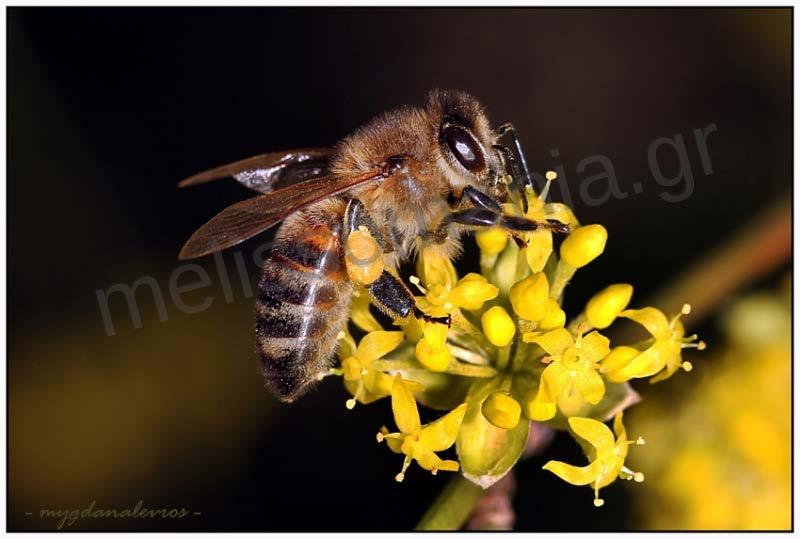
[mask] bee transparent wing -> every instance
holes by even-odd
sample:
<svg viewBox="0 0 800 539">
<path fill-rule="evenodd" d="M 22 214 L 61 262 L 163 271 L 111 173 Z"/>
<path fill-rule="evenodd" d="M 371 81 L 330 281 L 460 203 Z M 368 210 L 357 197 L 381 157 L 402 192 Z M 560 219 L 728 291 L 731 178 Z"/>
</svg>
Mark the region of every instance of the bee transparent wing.
<svg viewBox="0 0 800 539">
<path fill-rule="evenodd" d="M 183 247 L 179 255 L 180 260 L 195 258 L 228 248 L 254 236 L 281 221 L 294 212 L 319 201 L 365 183 L 386 177 L 381 170 L 356 176 L 344 177 L 323 177 L 310 180 L 266 194 L 251 198 L 229 206 L 197 230 Z"/>
<path fill-rule="evenodd" d="M 179 182 L 178 187 L 184 187 L 196 185 L 231 176 L 250 189 L 264 194 L 273 192 L 291 185 L 326 175 L 333 150 L 329 148 L 303 148 L 262 154 L 208 170 L 189 177 Z"/>
</svg>

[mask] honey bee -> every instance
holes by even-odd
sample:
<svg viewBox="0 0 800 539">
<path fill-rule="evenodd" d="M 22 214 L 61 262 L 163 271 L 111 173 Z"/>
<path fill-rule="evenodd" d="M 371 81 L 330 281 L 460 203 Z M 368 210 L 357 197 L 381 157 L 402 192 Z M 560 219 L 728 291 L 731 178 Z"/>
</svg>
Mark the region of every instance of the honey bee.
<svg viewBox="0 0 800 539">
<path fill-rule="evenodd" d="M 422 246 L 435 246 L 451 258 L 460 253 L 460 234 L 476 227 L 501 226 L 511 234 L 543 228 L 566 233 L 568 226 L 557 221 L 540 222 L 504 214 L 500 202 L 510 197 L 524 206 L 524 186 L 532 180 L 514 129 L 509 123 L 493 131 L 479 101 L 460 91 L 432 91 L 423 107 L 405 107 L 380 115 L 331 148 L 302 149 L 263 154 L 197 174 L 178 183 L 183 187 L 231 176 L 260 195 L 229 206 L 197 230 L 180 251 L 179 259 L 196 258 L 237 244 L 282 221 L 271 251 L 264 262 L 255 312 L 256 351 L 267 387 L 282 401 L 291 402 L 306 392 L 331 365 L 339 333 L 346 327 L 351 299 L 357 286 L 365 285 L 374 306 L 393 319 L 421 318 L 432 322 L 449 324 L 449 318 L 430 318 L 416 306 L 413 293 L 388 269 L 413 256 Z M 370 279 L 354 283 L 352 269 L 354 257 L 347 250 L 349 236 L 358 231 L 374 239 L 381 252 L 363 264 L 384 263 Z M 510 148 L 498 142 L 509 133 L 514 144 Z"/>
</svg>

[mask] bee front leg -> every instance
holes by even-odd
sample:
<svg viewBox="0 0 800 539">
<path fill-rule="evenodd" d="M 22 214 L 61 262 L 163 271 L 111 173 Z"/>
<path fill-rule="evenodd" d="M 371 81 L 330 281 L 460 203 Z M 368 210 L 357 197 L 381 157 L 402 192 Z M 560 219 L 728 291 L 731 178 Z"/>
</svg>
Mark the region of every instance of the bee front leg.
<svg viewBox="0 0 800 539">
<path fill-rule="evenodd" d="M 394 319 L 406 319 L 411 316 L 431 322 L 446 324 L 450 327 L 452 317 L 432 317 L 422 312 L 416 305 L 415 298 L 409 289 L 396 277 L 387 271 L 383 271 L 380 277 L 368 286 L 368 290 L 375 305 L 383 312 Z"/>
<path fill-rule="evenodd" d="M 499 226 L 508 230 L 518 232 L 525 232 L 532 231 L 544 228 L 555 232 L 564 233 L 568 233 L 570 229 L 568 225 L 555 220 L 539 221 L 530 220 L 524 217 L 506 215 L 494 210 L 483 208 L 470 208 L 451 213 L 448 217 L 448 222 L 475 227 L 484 227 Z"/>
</svg>

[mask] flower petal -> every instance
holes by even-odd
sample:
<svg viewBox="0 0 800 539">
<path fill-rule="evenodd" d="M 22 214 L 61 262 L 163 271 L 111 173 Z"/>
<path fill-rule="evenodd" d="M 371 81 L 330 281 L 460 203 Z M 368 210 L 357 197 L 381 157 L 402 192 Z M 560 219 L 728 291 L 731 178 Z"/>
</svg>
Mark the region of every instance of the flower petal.
<svg viewBox="0 0 800 539">
<path fill-rule="evenodd" d="M 463 403 L 452 411 L 440 418 L 426 425 L 422 430 L 420 434 L 420 443 L 432 451 L 442 451 L 447 449 L 455 443 L 458 433 L 460 427 L 467 409 L 467 404 Z"/>
<path fill-rule="evenodd" d="M 370 311 L 369 308 L 371 301 L 370 295 L 365 288 L 360 288 L 357 294 L 354 294 L 351 304 L 350 317 L 353 323 L 360 329 L 366 332 L 379 331 L 383 329 L 381 325 Z"/>
<path fill-rule="evenodd" d="M 363 337 L 358 347 L 357 356 L 362 363 L 367 365 L 372 361 L 382 357 L 396 348 L 401 344 L 404 338 L 404 333 L 401 331 L 373 331 Z"/>
<path fill-rule="evenodd" d="M 552 231 L 545 229 L 541 229 L 526 234 L 526 238 L 528 242 L 525 251 L 526 258 L 529 266 L 532 272 L 537 273 L 542 271 L 553 250 L 553 246 Z"/>
<path fill-rule="evenodd" d="M 629 309 L 622 312 L 619 316 L 631 319 L 643 326 L 651 335 L 657 339 L 663 339 L 669 337 L 669 322 L 663 312 L 652 307 L 646 307 L 642 309 Z"/>
<path fill-rule="evenodd" d="M 629 380 L 633 378 L 641 378 L 651 376 L 662 370 L 667 364 L 669 353 L 671 347 L 669 342 L 665 341 L 658 341 L 634 358 L 623 368 L 613 375 L 614 377 L 623 380 Z"/>
<path fill-rule="evenodd" d="M 596 370 L 592 369 L 586 369 L 577 376 L 576 385 L 578 391 L 582 397 L 593 405 L 599 403 L 602 399 L 605 393 L 605 386 L 603 380 Z"/>
<path fill-rule="evenodd" d="M 581 341 L 580 356 L 583 359 L 594 363 L 605 357 L 610 351 L 610 340 L 596 331 L 592 331 L 592 332 L 582 337 Z"/>
<path fill-rule="evenodd" d="M 563 462 L 551 460 L 544 465 L 543 469 L 550 471 L 565 481 L 574 485 L 586 485 L 592 483 L 600 475 L 601 471 L 600 461 L 596 461 L 584 467 L 579 467 L 567 464 Z"/>
<path fill-rule="evenodd" d="M 603 423 L 593 419 L 578 417 L 571 417 L 568 421 L 570 427 L 573 432 L 591 444 L 597 451 L 598 455 L 602 453 L 612 451 L 614 447 L 615 442 L 613 434 L 609 428 Z"/>
<path fill-rule="evenodd" d="M 573 346 L 574 342 L 573 337 L 567 329 L 563 328 L 558 328 L 548 332 L 543 335 L 531 338 L 525 341 L 536 343 L 544 349 L 546 353 L 552 356 L 557 356 L 562 354 L 568 347 Z"/>
<path fill-rule="evenodd" d="M 545 218 L 550 219 L 554 219 L 572 226 L 573 227 L 579 226 L 579 222 L 571 208 L 562 203 L 549 203 L 545 205 Z"/>
<path fill-rule="evenodd" d="M 409 388 L 403 383 L 400 375 L 396 375 L 391 390 L 392 409 L 396 424 L 402 433 L 407 434 L 411 434 L 417 432 L 420 428 L 420 418 L 415 400 Z"/>
</svg>

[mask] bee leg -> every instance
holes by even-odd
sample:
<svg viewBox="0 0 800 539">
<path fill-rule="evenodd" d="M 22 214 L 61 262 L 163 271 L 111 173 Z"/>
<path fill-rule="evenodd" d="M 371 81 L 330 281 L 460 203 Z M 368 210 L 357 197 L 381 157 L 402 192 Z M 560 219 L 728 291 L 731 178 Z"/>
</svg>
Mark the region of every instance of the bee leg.
<svg viewBox="0 0 800 539">
<path fill-rule="evenodd" d="M 431 322 L 446 324 L 450 327 L 451 320 L 449 315 L 445 317 L 432 317 L 422 312 L 416 305 L 415 298 L 409 289 L 396 277 L 387 271 L 383 271 L 380 277 L 367 287 L 374 304 L 387 315 L 395 319 L 406 319 L 411 316 Z"/>
<path fill-rule="evenodd" d="M 565 233 L 569 232 L 569 225 L 553 220 L 548 220 L 544 222 L 535 221 L 522 217 L 505 215 L 495 211 L 483 208 L 472 208 L 464 210 L 453 212 L 449 216 L 447 221 L 467 226 L 482 227 L 499 226 L 512 231 L 532 231 L 544 228 L 552 230 L 554 232 Z"/>
<path fill-rule="evenodd" d="M 344 241 L 346 242 L 348 235 L 362 226 L 366 226 L 372 236 L 378 243 L 384 252 L 390 252 L 394 250 L 392 246 L 381 229 L 374 222 L 363 203 L 358 199 L 351 199 L 348 203 L 345 212 Z"/>
</svg>

